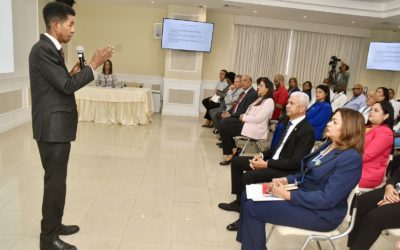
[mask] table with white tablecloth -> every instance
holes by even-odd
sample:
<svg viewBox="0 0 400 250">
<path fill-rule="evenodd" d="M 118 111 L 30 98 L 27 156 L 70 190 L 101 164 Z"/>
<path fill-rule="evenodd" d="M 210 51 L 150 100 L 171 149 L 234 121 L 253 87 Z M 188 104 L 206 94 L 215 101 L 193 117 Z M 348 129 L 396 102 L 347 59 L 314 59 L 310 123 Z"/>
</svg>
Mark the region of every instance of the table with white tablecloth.
<svg viewBox="0 0 400 250">
<path fill-rule="evenodd" d="M 98 123 L 108 123 L 126 125 L 145 125 L 151 122 L 151 116 L 153 112 L 153 108 L 152 93 L 150 89 L 146 88 L 132 88 L 128 87 L 124 88 L 109 88 L 93 86 L 87 86 L 75 92 L 75 94 L 79 116 L 79 121 L 92 121 Z"/>
</svg>

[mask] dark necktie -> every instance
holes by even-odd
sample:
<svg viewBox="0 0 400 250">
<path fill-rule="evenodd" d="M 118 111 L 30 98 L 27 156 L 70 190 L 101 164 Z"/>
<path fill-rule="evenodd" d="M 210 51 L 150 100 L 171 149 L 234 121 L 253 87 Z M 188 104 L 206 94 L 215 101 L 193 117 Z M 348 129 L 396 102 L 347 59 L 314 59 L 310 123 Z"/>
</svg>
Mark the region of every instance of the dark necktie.
<svg viewBox="0 0 400 250">
<path fill-rule="evenodd" d="M 232 112 L 230 113 L 235 113 L 238 106 L 243 98 L 244 94 L 245 96 L 245 91 L 243 91 L 239 96 L 238 98 L 234 103 L 230 111 Z"/>
<path fill-rule="evenodd" d="M 63 60 L 64 61 L 65 61 L 65 57 L 63 48 L 61 46 L 61 50 L 60 48 L 59 52 Z"/>
<path fill-rule="evenodd" d="M 274 151 L 274 152 L 273 156 L 279 148 L 280 148 L 282 143 L 283 143 L 283 141 L 287 134 L 290 127 L 291 127 L 292 123 L 293 122 L 289 121 L 285 129 L 286 130 L 283 130 L 279 138 L 279 140 Z"/>
</svg>

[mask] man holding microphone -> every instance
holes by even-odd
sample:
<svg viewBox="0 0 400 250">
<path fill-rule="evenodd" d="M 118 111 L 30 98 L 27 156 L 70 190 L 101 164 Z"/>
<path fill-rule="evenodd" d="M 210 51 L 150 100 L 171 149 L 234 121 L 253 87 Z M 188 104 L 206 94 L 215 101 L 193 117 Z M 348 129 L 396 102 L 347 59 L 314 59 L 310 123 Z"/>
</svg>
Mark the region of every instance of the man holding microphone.
<svg viewBox="0 0 400 250">
<path fill-rule="evenodd" d="M 37 143 L 44 172 L 44 193 L 43 197 L 40 242 L 40 250 L 52 249 L 73 250 L 78 248 L 61 240 L 58 235 L 69 235 L 79 231 L 79 226 L 67 226 L 62 224 L 62 218 L 65 204 L 67 167 L 71 145 L 71 141 L 75 140 L 76 136 L 78 117 L 74 92 L 91 82 L 94 78 L 94 70 L 101 65 L 113 55 L 113 48 L 109 46 L 97 49 L 88 65 L 81 69 L 78 63 L 68 72 L 64 60 L 64 54 L 61 45 L 70 41 L 75 31 L 74 26 L 75 11 L 69 5 L 59 2 L 51 2 L 44 7 L 43 14 L 46 27 L 46 33 L 41 35 L 39 41 L 32 47 L 29 57 L 29 67 L 32 102 L 32 116 L 33 136 Z"/>
</svg>

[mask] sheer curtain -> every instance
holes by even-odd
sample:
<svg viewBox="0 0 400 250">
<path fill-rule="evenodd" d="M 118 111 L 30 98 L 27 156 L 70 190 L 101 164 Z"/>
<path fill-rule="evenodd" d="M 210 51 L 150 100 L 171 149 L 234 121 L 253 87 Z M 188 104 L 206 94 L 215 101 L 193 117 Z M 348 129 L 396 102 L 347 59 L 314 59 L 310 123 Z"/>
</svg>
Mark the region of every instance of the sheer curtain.
<svg viewBox="0 0 400 250">
<path fill-rule="evenodd" d="M 346 62 L 350 68 L 350 77 L 348 87 L 349 88 L 353 86 L 359 74 L 361 66 L 362 54 L 365 39 L 363 38 L 339 35 L 328 34 L 298 31 L 293 31 L 292 36 L 292 41 L 291 54 L 289 61 L 288 77 L 293 76 L 298 78 L 299 82 L 303 82 L 309 80 L 313 83 L 313 87 L 320 84 L 324 78 L 328 77 L 328 73 L 331 68 L 329 64 L 331 56 L 336 56 Z M 338 61 L 337 71 L 340 64 Z"/>
<path fill-rule="evenodd" d="M 273 76 L 278 73 L 284 74 L 287 62 L 287 55 L 289 47 L 290 35 L 290 30 L 271 28 L 240 25 L 235 25 L 234 34 L 232 60 L 232 69 L 238 74 L 248 74 L 252 76 L 254 81 L 257 77 L 266 76 L 272 81 Z"/>
</svg>

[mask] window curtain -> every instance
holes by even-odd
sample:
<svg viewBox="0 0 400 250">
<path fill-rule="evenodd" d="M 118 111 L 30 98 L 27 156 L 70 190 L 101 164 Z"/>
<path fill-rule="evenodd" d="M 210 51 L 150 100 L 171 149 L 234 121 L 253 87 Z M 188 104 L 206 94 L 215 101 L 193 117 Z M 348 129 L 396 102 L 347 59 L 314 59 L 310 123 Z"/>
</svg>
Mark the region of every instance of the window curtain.
<svg viewBox="0 0 400 250">
<path fill-rule="evenodd" d="M 232 68 L 236 74 L 248 74 L 253 77 L 254 80 L 262 76 L 267 76 L 272 81 L 275 74 L 279 73 L 284 74 L 287 62 L 287 55 L 289 47 L 290 35 L 290 30 L 240 25 L 235 25 L 234 34 L 232 60 Z"/>
<path fill-rule="evenodd" d="M 339 35 L 328 34 L 298 31 L 293 31 L 292 36 L 291 51 L 289 61 L 288 77 L 295 76 L 299 81 L 299 83 L 309 80 L 312 82 L 314 87 L 322 83 L 323 79 L 327 77 L 331 67 L 329 64 L 331 56 L 336 56 L 346 62 L 350 68 L 350 77 L 348 85 L 350 89 L 358 78 L 360 72 L 363 48 L 365 44 L 365 39 L 363 38 Z M 340 63 L 339 61 L 336 70 L 339 70 Z"/>
</svg>

